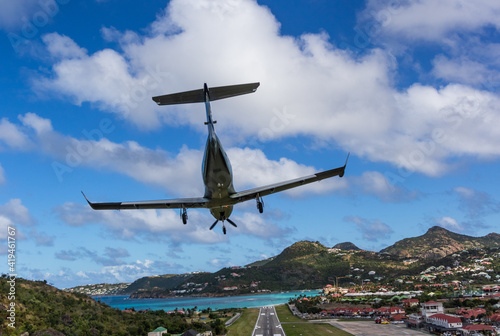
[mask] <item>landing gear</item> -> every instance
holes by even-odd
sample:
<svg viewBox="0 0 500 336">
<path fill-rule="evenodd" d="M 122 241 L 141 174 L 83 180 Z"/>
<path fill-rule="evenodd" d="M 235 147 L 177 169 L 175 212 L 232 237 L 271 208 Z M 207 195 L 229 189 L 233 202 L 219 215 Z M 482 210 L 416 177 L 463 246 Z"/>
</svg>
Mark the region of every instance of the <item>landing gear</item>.
<svg viewBox="0 0 500 336">
<path fill-rule="evenodd" d="M 226 221 L 235 227 L 237 227 L 237 226 L 233 221 L 228 218 L 225 218 L 224 214 L 222 212 L 220 215 L 220 222 L 221 220 L 223 224 L 222 231 L 223 229 L 223 234 L 225 234 L 227 233 L 226 228 L 224 224 L 224 221 Z M 211 226 L 209 229 L 212 230 L 216 225 L 219 221 L 219 219 L 217 219 Z"/>
<path fill-rule="evenodd" d="M 256 200 L 257 204 L 257 208 L 259 212 L 259 213 L 263 213 L 264 203 L 262 197 L 258 196 L 257 196 Z"/>
<path fill-rule="evenodd" d="M 180 215 L 182 219 L 183 224 L 187 224 L 188 217 L 187 212 L 187 211 L 184 207 L 181 211 L 181 215 Z"/>
</svg>

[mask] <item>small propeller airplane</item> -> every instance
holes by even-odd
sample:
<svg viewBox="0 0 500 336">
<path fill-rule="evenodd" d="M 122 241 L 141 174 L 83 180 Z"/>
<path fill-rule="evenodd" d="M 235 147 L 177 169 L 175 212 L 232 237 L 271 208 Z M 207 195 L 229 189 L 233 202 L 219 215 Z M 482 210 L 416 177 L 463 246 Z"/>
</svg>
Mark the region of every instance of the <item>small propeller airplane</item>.
<svg viewBox="0 0 500 336">
<path fill-rule="evenodd" d="M 208 126 L 208 135 L 202 167 L 203 180 L 205 187 L 204 197 L 130 202 L 118 202 L 96 203 L 90 202 L 83 192 L 81 192 L 93 210 L 149 209 L 179 209 L 183 224 L 187 224 L 188 217 L 187 209 L 198 208 L 208 208 L 216 220 L 210 227 L 211 231 L 218 222 L 222 222 L 223 233 L 226 234 L 225 220 L 236 228 L 238 226 L 229 218 L 233 210 L 233 206 L 238 203 L 254 199 L 256 202 L 258 211 L 263 214 L 264 204 L 262 197 L 275 193 L 336 176 L 343 177 L 347 163 L 348 155 L 344 166 L 337 168 L 290 180 L 239 192 L 234 190 L 231 164 L 215 131 L 214 124 L 217 122 L 212 119 L 210 102 L 236 96 L 255 92 L 261 83 L 254 83 L 208 88 L 207 84 L 201 89 L 159 96 L 151 98 L 159 105 L 166 105 L 196 103 L 205 102 L 207 120 L 204 124 Z"/>
</svg>

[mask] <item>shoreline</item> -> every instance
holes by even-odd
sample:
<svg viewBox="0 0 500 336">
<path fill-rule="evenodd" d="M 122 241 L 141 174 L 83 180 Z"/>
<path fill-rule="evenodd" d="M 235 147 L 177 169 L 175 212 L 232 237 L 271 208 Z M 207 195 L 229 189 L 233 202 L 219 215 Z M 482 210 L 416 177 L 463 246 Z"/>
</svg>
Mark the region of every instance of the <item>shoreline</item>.
<svg viewBox="0 0 500 336">
<path fill-rule="evenodd" d="M 306 289 L 302 290 L 275 291 L 255 293 L 249 293 L 237 294 L 233 295 L 222 293 L 206 293 L 206 295 L 175 295 L 171 296 L 151 297 L 144 297 L 130 298 L 135 293 L 129 294 L 110 294 L 92 295 L 88 295 L 92 298 L 109 297 L 128 296 L 128 299 L 139 300 L 163 299 L 186 298 L 211 298 L 234 297 L 241 297 L 245 296 L 277 294 L 292 292 L 316 292 L 319 294 L 322 292 L 321 289 Z"/>
<path fill-rule="evenodd" d="M 210 297 L 202 296 L 180 296 L 168 298 L 143 298 L 133 299 L 127 298 L 127 295 L 97 296 L 92 299 L 121 310 L 134 309 L 137 311 L 146 310 L 161 310 L 168 311 L 193 309 L 196 306 L 198 311 L 210 308 L 212 310 L 252 308 L 274 305 L 286 304 L 290 299 L 303 294 L 310 296 L 320 292 L 316 290 L 301 290 L 295 291 L 267 293 L 253 293 L 238 295 Z"/>
</svg>

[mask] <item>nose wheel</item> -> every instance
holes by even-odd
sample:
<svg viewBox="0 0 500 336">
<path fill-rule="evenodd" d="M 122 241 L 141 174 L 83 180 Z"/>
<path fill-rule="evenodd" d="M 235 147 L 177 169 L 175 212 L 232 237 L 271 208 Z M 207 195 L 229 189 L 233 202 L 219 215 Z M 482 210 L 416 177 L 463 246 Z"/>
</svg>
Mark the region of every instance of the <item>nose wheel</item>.
<svg viewBox="0 0 500 336">
<path fill-rule="evenodd" d="M 224 236 L 227 232 L 226 227 L 225 228 L 224 222 L 226 221 L 235 227 L 237 227 L 237 226 L 233 221 L 228 218 L 225 218 L 222 212 L 221 214 L 221 220 L 223 225 L 222 229 Z M 219 219 L 217 219 L 211 226 L 209 229 L 212 230 L 216 225 L 219 221 Z"/>
</svg>

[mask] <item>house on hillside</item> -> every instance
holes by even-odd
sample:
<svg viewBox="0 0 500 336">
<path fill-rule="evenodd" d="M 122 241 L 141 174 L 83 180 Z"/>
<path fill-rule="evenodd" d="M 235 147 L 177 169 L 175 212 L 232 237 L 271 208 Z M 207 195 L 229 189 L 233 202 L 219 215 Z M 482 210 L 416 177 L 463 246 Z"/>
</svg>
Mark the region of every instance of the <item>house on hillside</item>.
<svg viewBox="0 0 500 336">
<path fill-rule="evenodd" d="M 166 328 L 162 327 L 158 327 L 153 331 L 148 333 L 148 336 L 157 336 L 166 335 L 168 333 Z"/>
</svg>

